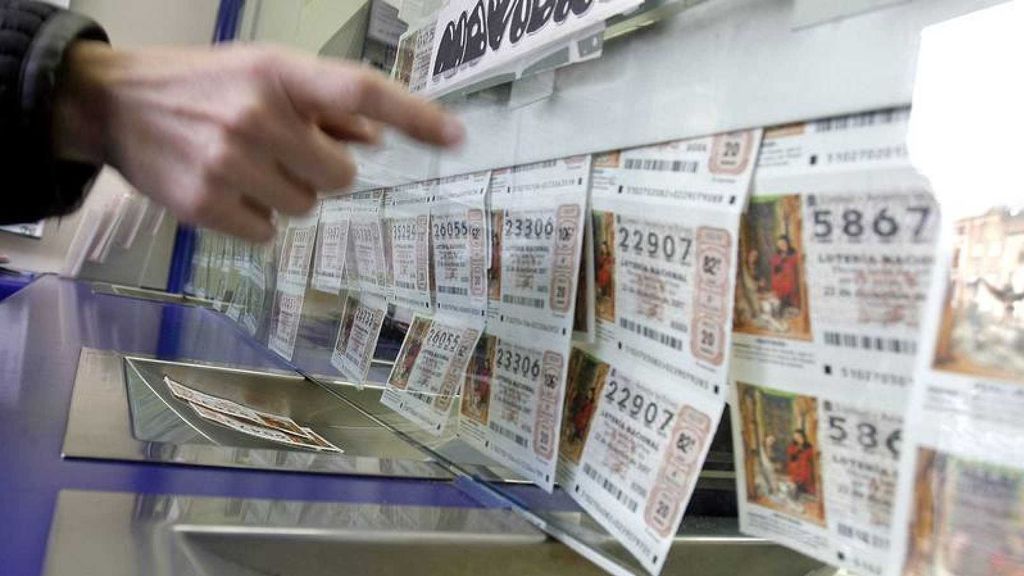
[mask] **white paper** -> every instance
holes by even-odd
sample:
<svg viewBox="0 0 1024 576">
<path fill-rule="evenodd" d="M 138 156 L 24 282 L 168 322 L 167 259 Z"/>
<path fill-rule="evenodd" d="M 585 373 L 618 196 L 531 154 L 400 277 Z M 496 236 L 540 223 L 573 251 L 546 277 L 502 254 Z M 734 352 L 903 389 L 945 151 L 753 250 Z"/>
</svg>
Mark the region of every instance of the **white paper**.
<svg viewBox="0 0 1024 576">
<path fill-rule="evenodd" d="M 909 165 L 905 144 L 908 111 L 889 110 L 782 127 L 768 131 L 763 144 L 752 197 L 741 227 L 733 347 L 732 377 L 736 387 L 731 401 L 741 530 L 775 540 L 821 560 L 861 574 L 880 574 L 889 561 L 889 534 L 906 395 L 910 384 L 924 297 L 933 262 L 938 210 L 925 182 Z"/>
<path fill-rule="evenodd" d="M 453 401 L 463 382 L 467 366 L 483 328 L 482 319 L 453 314 L 440 314 L 432 318 L 418 314 L 414 317 L 388 380 L 381 402 L 431 435 L 440 436 L 444 434 Z"/>
<path fill-rule="evenodd" d="M 351 383 L 362 384 L 366 379 L 371 364 L 381 328 L 388 309 L 387 302 L 380 296 L 367 293 L 358 295 L 351 293 L 344 297 L 342 308 L 343 313 L 335 343 L 331 356 L 331 364 Z"/>
<path fill-rule="evenodd" d="M 349 226 L 351 215 L 351 198 L 347 196 L 336 196 L 323 199 L 320 208 L 320 219 L 317 231 L 317 243 L 315 251 L 311 287 L 316 290 L 333 294 L 339 293 L 343 286 L 346 258 L 348 251 Z"/>
<path fill-rule="evenodd" d="M 549 492 L 553 491 L 556 474 L 559 422 L 564 394 L 565 370 L 568 357 L 568 338 L 542 334 L 504 324 L 490 324 L 478 343 L 466 373 L 461 399 L 458 435 L 470 444 Z"/>
<path fill-rule="evenodd" d="M 431 207 L 431 238 L 435 275 L 436 305 L 439 311 L 443 311 L 477 317 L 484 317 L 487 307 L 487 276 L 489 241 L 489 227 L 485 200 L 490 180 L 490 171 L 485 171 L 441 179 L 437 186 L 435 200 Z"/>
<path fill-rule="evenodd" d="M 387 294 L 387 264 L 385 256 L 384 238 L 381 221 L 381 213 L 383 189 L 352 194 L 352 214 L 349 227 L 348 276 L 352 287 L 364 291 L 383 295 Z"/>
<path fill-rule="evenodd" d="M 761 133 L 755 130 L 673 142 L 598 155 L 593 160 L 591 203 L 596 340 L 593 346 L 578 345 L 571 358 L 562 422 L 559 473 L 567 492 L 652 573 L 659 573 L 690 498 L 724 406 L 728 372 L 729 327 L 732 313 L 736 242 L 740 212 L 746 200 Z"/>
<path fill-rule="evenodd" d="M 270 329 L 268 340 L 268 347 L 290 362 L 293 355 L 301 316 L 317 225 L 317 213 L 290 221 L 286 230 L 278 265 L 277 282 L 272 307 Z"/>
<path fill-rule="evenodd" d="M 497 263 L 492 263 L 495 276 L 491 281 L 499 296 L 498 301 L 492 301 L 490 316 L 492 322 L 506 322 L 561 337 L 571 336 L 582 243 L 587 193 L 590 176 L 590 155 L 565 158 L 492 171 L 490 208 L 495 226 L 500 225 L 493 242 L 497 247 Z"/>
<path fill-rule="evenodd" d="M 615 0 L 567 1 L 543 0 L 536 2 L 491 2 L 486 4 L 479 0 L 449 0 L 438 13 L 433 28 L 429 75 L 425 82 L 414 75 L 409 88 L 435 97 L 457 90 L 494 75 L 497 71 L 546 51 L 594 25 L 638 6 L 642 0 Z"/>
<path fill-rule="evenodd" d="M 384 226 L 390 252 L 389 262 L 390 272 L 388 283 L 392 288 L 392 297 L 396 304 L 423 313 L 430 313 L 433 309 L 431 290 L 431 277 L 430 206 L 436 191 L 436 181 L 427 181 L 388 189 L 384 199 L 385 209 Z"/>
</svg>

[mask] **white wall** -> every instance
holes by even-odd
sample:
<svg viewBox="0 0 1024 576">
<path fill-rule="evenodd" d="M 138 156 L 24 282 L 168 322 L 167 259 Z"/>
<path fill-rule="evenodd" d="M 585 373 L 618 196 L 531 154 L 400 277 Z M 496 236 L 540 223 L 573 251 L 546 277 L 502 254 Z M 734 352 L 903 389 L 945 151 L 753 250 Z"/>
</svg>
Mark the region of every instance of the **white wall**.
<svg viewBox="0 0 1024 576">
<path fill-rule="evenodd" d="M 998 2 L 994 0 L 914 0 L 849 18 L 794 30 L 801 3 L 793 0 L 710 0 L 663 22 L 606 44 L 602 58 L 557 70 L 553 95 L 519 108 L 511 108 L 500 90 L 451 104 L 468 125 L 467 143 L 460 152 L 437 154 L 394 137 L 383 149 L 360 155 L 361 183 L 365 186 L 383 186 L 582 153 L 594 152 L 747 128 L 910 104 L 920 32 L 924 27 Z"/>
<path fill-rule="evenodd" d="M 301 49 L 308 52 L 318 53 L 370 0 L 249 0 L 246 5 L 246 12 L 239 38 L 261 42 L 281 44 Z M 359 30 L 355 35 L 360 36 L 363 32 Z"/>
<path fill-rule="evenodd" d="M 115 47 L 126 48 L 162 44 L 184 44 L 203 45 L 210 44 L 219 0 L 71 0 L 70 8 L 95 18 L 105 27 Z M 75 213 L 62 219 L 52 219 L 46 222 L 42 240 L 34 240 L 0 233 L 0 252 L 11 257 L 11 267 L 40 272 L 58 272 L 63 268 L 67 252 L 86 207 L 99 207 L 108 198 L 124 190 L 125 183 L 108 169 L 101 175 L 86 201 L 87 206 Z M 105 265 L 86 265 L 82 271 L 82 277 L 164 288 L 173 244 L 175 223 L 168 217 L 155 235 L 145 232 L 129 251 L 114 247 Z"/>
</svg>

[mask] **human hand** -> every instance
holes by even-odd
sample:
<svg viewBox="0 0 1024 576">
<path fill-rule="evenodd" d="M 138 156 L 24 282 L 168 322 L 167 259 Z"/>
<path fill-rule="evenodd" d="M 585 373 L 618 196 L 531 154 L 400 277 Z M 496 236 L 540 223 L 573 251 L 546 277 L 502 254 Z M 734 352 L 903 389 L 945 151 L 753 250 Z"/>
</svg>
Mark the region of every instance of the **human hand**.
<svg viewBox="0 0 1024 576">
<path fill-rule="evenodd" d="M 352 184 L 356 170 L 347 142 L 375 143 L 383 125 L 390 125 L 424 142 L 445 146 L 457 145 L 463 137 L 462 123 L 436 105 L 413 96 L 374 71 L 348 63 L 320 59 L 278 48 L 231 46 L 208 49 L 155 49 L 121 52 L 100 43 L 80 42 L 69 51 L 67 79 L 58 91 L 54 115 L 54 141 L 60 158 L 111 164 L 142 193 L 165 205 L 182 221 L 202 225 L 251 240 L 264 241 L 273 237 L 272 210 L 298 216 L 313 208 L 317 190 L 335 190 Z"/>
</svg>

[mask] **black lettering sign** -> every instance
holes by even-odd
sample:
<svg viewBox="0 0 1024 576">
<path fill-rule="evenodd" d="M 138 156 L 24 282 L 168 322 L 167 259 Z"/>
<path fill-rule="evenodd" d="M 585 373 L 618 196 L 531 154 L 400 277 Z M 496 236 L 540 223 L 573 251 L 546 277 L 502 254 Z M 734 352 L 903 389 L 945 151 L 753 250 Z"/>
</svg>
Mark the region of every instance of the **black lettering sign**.
<svg viewBox="0 0 1024 576">
<path fill-rule="evenodd" d="M 488 48 L 493 52 L 500 49 L 507 33 L 509 45 L 514 46 L 527 35 L 540 31 L 552 20 L 557 24 L 565 23 L 570 13 L 578 17 L 587 13 L 593 5 L 593 0 L 485 0 L 478 0 L 469 13 L 463 12 L 454 20 L 446 23 L 442 32 L 435 60 L 433 75 L 451 74 L 463 64 L 469 64 L 486 54 Z"/>
</svg>

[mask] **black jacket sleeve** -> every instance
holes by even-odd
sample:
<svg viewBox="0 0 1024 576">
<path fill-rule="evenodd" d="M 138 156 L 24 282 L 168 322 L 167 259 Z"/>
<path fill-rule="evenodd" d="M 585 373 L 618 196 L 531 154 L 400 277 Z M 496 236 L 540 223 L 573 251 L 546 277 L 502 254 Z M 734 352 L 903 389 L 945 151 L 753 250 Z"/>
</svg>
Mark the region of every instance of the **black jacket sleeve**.
<svg viewBox="0 0 1024 576">
<path fill-rule="evenodd" d="M 64 73 L 64 59 L 67 49 L 79 38 L 108 42 L 106 34 L 96 23 L 80 15 L 40 2 L 25 0 L 0 0 L 0 224 L 29 222 L 70 212 L 79 206 L 99 170 L 99 166 L 61 160 L 54 156 L 52 133 L 54 92 Z"/>
</svg>

